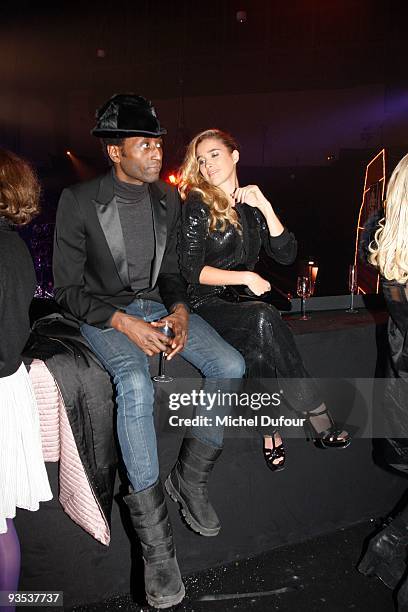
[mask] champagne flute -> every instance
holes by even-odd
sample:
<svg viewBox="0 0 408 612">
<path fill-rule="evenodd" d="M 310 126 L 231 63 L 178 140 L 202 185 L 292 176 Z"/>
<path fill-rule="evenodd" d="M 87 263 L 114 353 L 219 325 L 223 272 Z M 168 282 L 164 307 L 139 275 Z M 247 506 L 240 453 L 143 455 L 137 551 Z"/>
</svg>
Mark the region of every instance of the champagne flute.
<svg viewBox="0 0 408 612">
<path fill-rule="evenodd" d="M 306 315 L 306 309 L 305 302 L 306 304 L 306 299 L 310 297 L 311 293 L 310 281 L 308 276 L 297 276 L 297 294 L 301 299 L 301 315 L 300 320 L 309 320 L 311 317 Z"/>
<path fill-rule="evenodd" d="M 356 313 L 359 311 L 354 308 L 354 296 L 357 292 L 357 266 L 353 264 L 349 266 L 349 276 L 348 283 L 350 294 L 350 307 L 345 312 L 352 313 Z"/>
<path fill-rule="evenodd" d="M 153 379 L 156 382 L 171 382 L 174 380 L 173 377 L 166 375 L 165 370 L 166 356 L 166 352 L 161 352 L 160 355 L 159 367 L 159 371 L 158 375 L 154 376 Z M 163 334 L 170 338 L 174 338 L 174 332 L 166 320 L 164 327 L 158 329 L 163 333 Z"/>
</svg>

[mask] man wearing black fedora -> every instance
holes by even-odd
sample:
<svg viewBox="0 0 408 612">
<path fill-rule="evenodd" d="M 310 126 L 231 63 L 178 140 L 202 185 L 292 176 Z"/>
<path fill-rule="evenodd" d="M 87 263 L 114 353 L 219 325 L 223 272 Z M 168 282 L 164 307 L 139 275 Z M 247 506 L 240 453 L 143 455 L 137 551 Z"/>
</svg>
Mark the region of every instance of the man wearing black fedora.
<svg viewBox="0 0 408 612">
<path fill-rule="evenodd" d="M 246 367 L 241 355 L 231 347 L 198 315 L 189 313 L 185 284 L 179 272 L 177 242 L 180 214 L 180 203 L 176 189 L 158 180 L 162 162 L 162 137 L 167 131 L 161 127 L 153 106 L 143 97 L 131 94 L 117 94 L 97 111 L 97 125 L 91 132 L 102 140 L 113 167 L 106 175 L 65 189 L 61 196 L 57 213 L 54 252 L 55 298 L 67 315 L 79 322 L 81 331 L 92 349 L 112 377 L 116 388 L 118 438 L 130 485 L 130 493 L 125 496 L 132 522 L 141 542 L 145 566 L 145 587 L 148 603 L 161 609 L 174 605 L 183 599 L 185 591 L 176 559 L 171 527 L 160 480 L 153 412 L 154 393 L 148 366 L 148 357 L 163 351 L 171 358 L 177 353 L 197 367 L 205 377 L 213 379 L 241 378 Z M 194 530 L 205 536 L 216 536 L 221 526 L 208 498 L 207 485 L 210 472 L 221 451 L 222 433 L 219 428 L 197 428 L 192 429 L 193 436 L 183 440 L 178 459 L 169 479 L 172 495 L 181 505 L 187 521 Z M 169 339 L 160 329 L 167 321 L 175 336 Z"/>
</svg>

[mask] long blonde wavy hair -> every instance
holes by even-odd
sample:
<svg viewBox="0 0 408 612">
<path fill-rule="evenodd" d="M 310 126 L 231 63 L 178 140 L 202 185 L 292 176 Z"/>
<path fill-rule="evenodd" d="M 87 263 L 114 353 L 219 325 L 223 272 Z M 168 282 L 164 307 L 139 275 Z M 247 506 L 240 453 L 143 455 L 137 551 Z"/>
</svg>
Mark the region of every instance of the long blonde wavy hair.
<svg viewBox="0 0 408 612">
<path fill-rule="evenodd" d="M 408 155 L 404 155 L 394 170 L 388 182 L 385 206 L 385 216 L 379 223 L 380 227 L 375 233 L 374 239 L 369 246 L 369 261 L 378 268 L 382 276 L 389 280 L 395 280 L 400 283 L 406 283 L 408 279 Z"/>
<path fill-rule="evenodd" d="M 200 194 L 203 200 L 208 207 L 210 212 L 209 231 L 220 230 L 224 232 L 229 222 L 241 232 L 241 228 L 235 208 L 231 204 L 224 192 L 219 188 L 208 183 L 202 175 L 200 171 L 197 159 L 197 148 L 200 143 L 207 139 L 213 138 L 223 143 L 231 153 L 235 150 L 238 150 L 238 145 L 231 135 L 218 129 L 208 129 L 195 136 L 188 146 L 184 160 L 179 171 L 179 191 L 182 199 L 185 200 L 190 192 L 196 192 Z"/>
</svg>

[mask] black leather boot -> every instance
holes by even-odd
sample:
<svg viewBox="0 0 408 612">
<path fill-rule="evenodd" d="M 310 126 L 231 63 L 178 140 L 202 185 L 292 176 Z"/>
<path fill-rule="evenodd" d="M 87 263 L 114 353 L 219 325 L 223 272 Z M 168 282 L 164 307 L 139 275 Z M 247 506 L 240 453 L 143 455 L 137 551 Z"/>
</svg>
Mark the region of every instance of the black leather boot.
<svg viewBox="0 0 408 612">
<path fill-rule="evenodd" d="M 185 591 L 175 553 L 171 526 L 161 483 L 159 479 L 154 485 L 140 492 L 133 492 L 123 498 L 129 509 L 132 524 L 140 540 L 143 552 L 144 566 L 145 590 L 148 604 L 159 609 L 176 605 L 184 599 Z"/>
<path fill-rule="evenodd" d="M 398 591 L 397 596 L 397 608 L 398 612 L 408 612 L 408 576 L 402 583 Z"/>
<path fill-rule="evenodd" d="M 215 463 L 221 453 L 222 449 L 207 445 L 195 438 L 184 438 L 179 454 L 178 461 L 165 482 L 165 488 L 172 499 L 180 504 L 181 512 L 187 523 L 193 530 L 204 536 L 215 536 L 219 533 L 221 526 L 215 511 L 208 498 L 208 479 Z"/>
<path fill-rule="evenodd" d="M 394 589 L 398 584 L 407 568 L 406 561 L 407 557 L 408 535 L 408 527 L 400 517 L 398 517 L 386 526 L 370 540 L 366 553 L 357 568 L 364 575 L 371 576 L 375 575 L 379 577 L 388 588 Z"/>
</svg>

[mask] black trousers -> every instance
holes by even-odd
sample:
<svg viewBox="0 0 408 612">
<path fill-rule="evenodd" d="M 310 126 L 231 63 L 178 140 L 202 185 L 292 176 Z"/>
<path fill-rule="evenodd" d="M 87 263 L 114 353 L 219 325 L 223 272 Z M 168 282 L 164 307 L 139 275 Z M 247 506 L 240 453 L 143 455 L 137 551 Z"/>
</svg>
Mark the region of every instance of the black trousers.
<svg viewBox="0 0 408 612">
<path fill-rule="evenodd" d="M 308 412 L 317 408 L 323 401 L 317 384 L 310 376 L 305 367 L 294 340 L 293 335 L 287 324 L 283 321 L 278 310 L 273 306 L 260 301 L 231 302 L 218 297 L 213 297 L 197 308 L 196 312 L 213 326 L 223 338 L 238 350 L 244 357 L 246 364 L 246 377 L 253 379 L 276 378 L 284 392 L 284 397 L 292 408 L 298 412 Z"/>
</svg>

